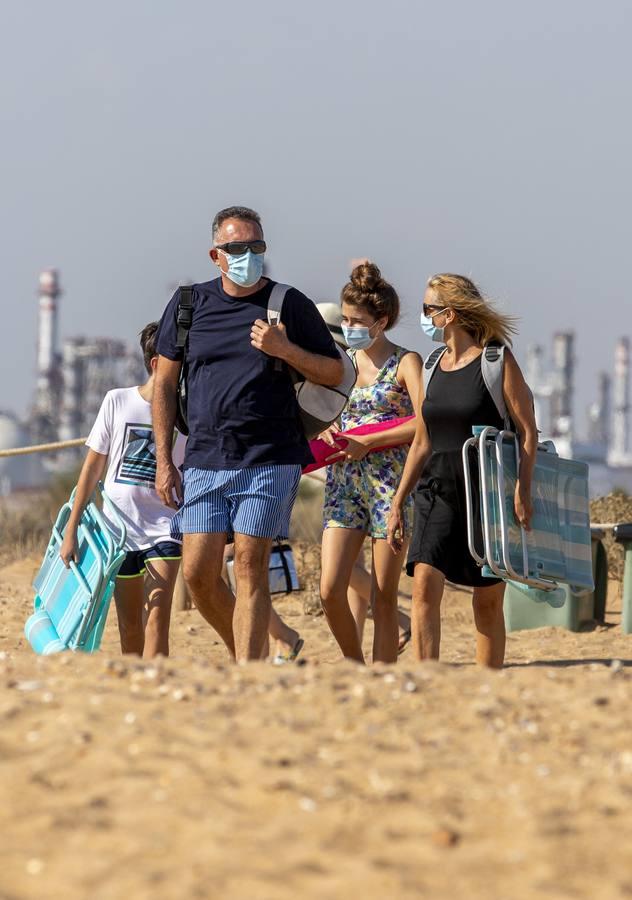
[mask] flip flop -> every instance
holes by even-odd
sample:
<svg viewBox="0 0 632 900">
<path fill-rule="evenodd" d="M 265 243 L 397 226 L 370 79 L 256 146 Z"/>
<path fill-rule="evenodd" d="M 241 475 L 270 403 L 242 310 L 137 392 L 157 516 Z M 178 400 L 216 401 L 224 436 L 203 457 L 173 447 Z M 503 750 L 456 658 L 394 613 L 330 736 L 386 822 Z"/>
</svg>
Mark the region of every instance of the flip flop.
<svg viewBox="0 0 632 900">
<path fill-rule="evenodd" d="M 402 654 L 411 640 L 411 629 L 407 629 L 406 631 L 402 632 L 398 649 L 398 656 Z"/>
<path fill-rule="evenodd" d="M 285 654 L 279 654 L 275 655 L 272 661 L 272 665 L 282 665 L 296 660 L 304 645 L 304 640 L 299 637 L 291 651 Z"/>
</svg>

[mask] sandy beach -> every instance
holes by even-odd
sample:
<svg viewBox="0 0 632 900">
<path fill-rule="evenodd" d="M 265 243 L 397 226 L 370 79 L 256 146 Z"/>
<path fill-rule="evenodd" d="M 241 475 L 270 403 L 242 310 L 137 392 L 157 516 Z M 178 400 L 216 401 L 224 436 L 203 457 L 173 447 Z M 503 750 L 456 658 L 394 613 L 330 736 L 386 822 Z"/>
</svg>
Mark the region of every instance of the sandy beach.
<svg viewBox="0 0 632 900">
<path fill-rule="evenodd" d="M 32 602 L 30 583 L 39 561 L 34 557 L 11 564 L 0 571 L 0 793 L 0 899 L 55 898 L 106 900 L 122 898 L 249 898 L 389 898 L 614 898 L 632 896 L 632 823 L 629 812 L 632 791 L 632 640 L 620 632 L 620 582 L 611 583 L 607 625 L 576 634 L 553 628 L 514 633 L 508 639 L 507 669 L 499 673 L 476 669 L 469 594 L 450 589 L 445 602 L 442 663 L 417 665 L 407 649 L 396 667 L 359 667 L 341 661 L 323 617 L 305 614 L 315 601 L 301 592 L 278 601 L 278 609 L 306 640 L 300 665 L 234 667 L 195 610 L 174 613 L 171 659 L 147 663 L 119 656 L 114 610 L 99 654 L 36 658 L 21 632 Z"/>
</svg>

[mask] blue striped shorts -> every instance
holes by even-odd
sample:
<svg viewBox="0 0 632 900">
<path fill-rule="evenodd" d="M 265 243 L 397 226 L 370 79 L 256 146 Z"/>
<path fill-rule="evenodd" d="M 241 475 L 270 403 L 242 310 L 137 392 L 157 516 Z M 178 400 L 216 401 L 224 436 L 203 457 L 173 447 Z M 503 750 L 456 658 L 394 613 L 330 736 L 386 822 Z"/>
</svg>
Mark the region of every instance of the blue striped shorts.
<svg viewBox="0 0 632 900">
<path fill-rule="evenodd" d="M 226 533 L 235 532 L 256 537 L 275 538 L 288 538 L 290 518 L 296 496 L 302 468 L 298 465 L 270 464 L 239 469 L 219 470 L 187 468 L 184 473 L 184 502 L 171 522 L 171 537 L 180 541 L 184 533 Z"/>
</svg>

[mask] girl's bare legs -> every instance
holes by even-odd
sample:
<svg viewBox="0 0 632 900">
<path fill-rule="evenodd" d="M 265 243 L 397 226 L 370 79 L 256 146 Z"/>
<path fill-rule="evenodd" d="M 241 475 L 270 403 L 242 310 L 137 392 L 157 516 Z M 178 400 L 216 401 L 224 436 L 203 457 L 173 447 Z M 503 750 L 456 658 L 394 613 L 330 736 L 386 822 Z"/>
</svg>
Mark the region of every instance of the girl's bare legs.
<svg viewBox="0 0 632 900">
<path fill-rule="evenodd" d="M 116 579 L 114 597 L 117 615 L 121 649 L 122 654 L 135 654 L 142 657 L 144 646 L 143 614 L 144 594 L 144 579 L 142 575 L 131 577 L 120 577 Z"/>
<path fill-rule="evenodd" d="M 357 627 L 349 606 L 347 596 L 352 570 L 367 533 L 359 530 L 335 527 L 324 529 L 322 545 L 321 588 L 321 602 L 331 630 L 344 656 L 362 663 L 364 659 Z"/>
<path fill-rule="evenodd" d="M 494 668 L 503 668 L 506 638 L 503 608 L 505 585 L 503 581 L 502 583 L 486 587 L 475 587 L 473 594 L 473 607 L 476 630 L 476 659 L 478 664 Z"/>
<path fill-rule="evenodd" d="M 360 641 L 362 643 L 364 628 L 367 616 L 370 601 L 371 591 L 371 577 L 364 567 L 362 562 L 356 560 L 351 573 L 349 588 L 347 594 L 349 606 L 357 628 Z"/>
<path fill-rule="evenodd" d="M 150 659 L 159 654 L 169 656 L 169 631 L 172 601 L 173 593 L 180 563 L 180 559 L 164 559 L 156 558 L 146 560 L 146 571 L 144 579 L 144 605 L 143 609 L 144 629 L 144 643 L 143 658 Z"/>
<path fill-rule="evenodd" d="M 399 552 L 395 555 L 385 539 L 373 539 L 372 544 L 372 604 L 374 624 L 373 662 L 393 663 L 397 661 L 399 636 L 398 623 L 398 610 L 397 606 L 399 581 L 407 549 L 407 541 Z"/>
<path fill-rule="evenodd" d="M 369 608 L 371 591 L 371 577 L 364 567 L 363 562 L 357 561 L 352 570 L 348 595 L 348 602 L 359 633 L 360 642 L 362 643 L 365 624 Z M 410 631 L 411 625 L 409 616 L 398 608 L 399 640 L 398 650 L 402 648 L 410 637 Z"/>
<path fill-rule="evenodd" d="M 398 652 L 401 652 L 411 639 L 411 618 L 404 612 L 398 608 L 398 621 L 399 631 Z"/>
<path fill-rule="evenodd" d="M 443 594 L 445 579 L 443 573 L 431 566 L 424 563 L 416 563 L 414 570 L 411 631 L 414 655 L 417 660 L 434 659 L 439 659 L 441 631 L 441 624 L 440 607 Z"/>
</svg>

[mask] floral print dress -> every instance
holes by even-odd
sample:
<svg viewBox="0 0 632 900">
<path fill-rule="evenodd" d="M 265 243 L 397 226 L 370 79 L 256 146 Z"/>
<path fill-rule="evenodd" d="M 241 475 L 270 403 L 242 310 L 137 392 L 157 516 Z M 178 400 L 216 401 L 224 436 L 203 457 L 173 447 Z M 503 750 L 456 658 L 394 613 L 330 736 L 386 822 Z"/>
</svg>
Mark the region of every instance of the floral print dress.
<svg viewBox="0 0 632 900">
<path fill-rule="evenodd" d="M 361 460 L 344 460 L 328 465 L 324 507 L 324 528 L 337 527 L 360 530 L 377 539 L 385 539 L 387 535 L 387 522 L 392 502 L 403 472 L 409 446 L 403 445 L 390 449 L 370 452 Z M 414 415 L 412 399 L 407 390 L 398 383 L 396 375 L 401 359 L 408 351 L 401 347 L 397 347 L 380 370 L 374 382 L 367 386 L 353 388 L 341 419 L 342 431 L 361 425 L 378 423 Z M 404 505 L 405 527 L 409 535 L 412 522 L 413 497 L 409 495 Z"/>
</svg>

